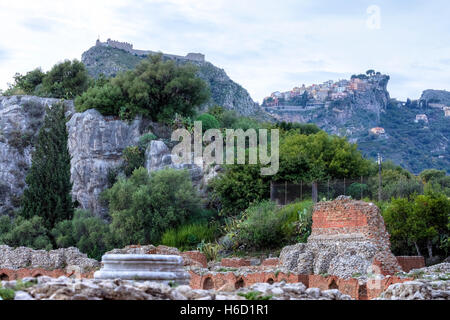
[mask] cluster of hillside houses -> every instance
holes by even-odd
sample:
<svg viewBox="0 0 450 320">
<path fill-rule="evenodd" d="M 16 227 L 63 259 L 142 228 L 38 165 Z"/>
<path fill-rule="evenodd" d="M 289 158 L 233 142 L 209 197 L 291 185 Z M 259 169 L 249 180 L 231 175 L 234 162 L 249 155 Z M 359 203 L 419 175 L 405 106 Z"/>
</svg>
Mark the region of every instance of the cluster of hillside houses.
<svg viewBox="0 0 450 320">
<path fill-rule="evenodd" d="M 301 87 L 295 87 L 291 90 L 286 92 L 280 92 L 278 91 L 274 92 L 268 97 L 264 98 L 263 106 L 271 107 L 288 104 L 293 104 L 289 101 L 293 101 L 300 97 L 304 96 L 307 98 L 310 105 L 321 103 L 322 104 L 328 101 L 342 99 L 359 91 L 365 91 L 371 86 L 371 78 L 365 79 L 355 77 L 350 80 L 340 80 L 335 83 L 332 79 L 321 84 L 313 84 L 309 86 L 302 85 Z"/>
</svg>

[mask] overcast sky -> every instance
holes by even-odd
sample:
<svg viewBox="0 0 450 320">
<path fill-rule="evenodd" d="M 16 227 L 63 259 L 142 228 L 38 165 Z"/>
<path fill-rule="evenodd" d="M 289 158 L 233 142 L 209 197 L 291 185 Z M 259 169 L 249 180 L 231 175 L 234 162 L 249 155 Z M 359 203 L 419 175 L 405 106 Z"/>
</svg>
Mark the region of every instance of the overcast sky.
<svg viewBox="0 0 450 320">
<path fill-rule="evenodd" d="M 205 53 L 207 60 L 224 69 L 232 79 L 247 89 L 254 100 L 259 101 L 274 91 L 286 91 L 297 85 L 317 83 L 333 79 L 348 78 L 353 74 L 373 69 L 392 76 L 388 88 L 392 97 L 417 99 L 424 89 L 450 89 L 450 4 L 448 0 L 392 0 L 386 1 L 344 0 L 151 0 L 145 1 L 105 0 L 49 1 L 0 0 L 0 88 L 5 89 L 16 72 L 24 73 L 39 66 L 46 71 L 54 64 L 65 59 L 81 59 L 81 54 L 94 44 L 98 36 L 104 42 L 107 38 L 134 43 L 135 49 L 145 49 L 183 55 L 189 52 Z"/>
</svg>

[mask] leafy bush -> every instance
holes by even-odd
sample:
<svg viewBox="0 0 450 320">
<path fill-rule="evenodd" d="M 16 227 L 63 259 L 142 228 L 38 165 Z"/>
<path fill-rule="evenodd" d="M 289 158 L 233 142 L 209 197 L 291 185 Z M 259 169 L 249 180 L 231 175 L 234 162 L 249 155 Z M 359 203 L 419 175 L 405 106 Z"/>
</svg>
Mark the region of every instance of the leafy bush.
<svg viewBox="0 0 450 320">
<path fill-rule="evenodd" d="M 135 170 L 129 179 L 119 178 L 112 188 L 105 191 L 102 196 L 109 204 L 109 210 L 112 220 L 110 227 L 112 233 L 114 245 L 123 246 L 133 244 L 158 243 L 162 235 L 167 229 L 174 228 L 185 222 L 192 213 L 199 209 L 199 201 L 188 172 L 170 169 L 160 170 L 149 175 L 144 167 Z"/>
<path fill-rule="evenodd" d="M 23 90 L 24 93 L 30 95 L 34 94 L 36 87 L 41 84 L 45 75 L 40 68 L 36 68 L 25 75 L 22 75 L 18 73 L 14 76 L 14 83 L 13 87 Z"/>
<path fill-rule="evenodd" d="M 198 245 L 197 249 L 205 255 L 208 261 L 216 261 L 218 257 L 221 247 L 219 244 L 215 243 L 206 243 L 203 241 Z"/>
<path fill-rule="evenodd" d="M 129 146 L 123 150 L 123 157 L 125 161 L 124 170 L 124 172 L 126 176 L 130 176 L 136 168 L 144 167 L 145 159 L 145 153 L 137 146 Z"/>
<path fill-rule="evenodd" d="M 35 216 L 28 220 L 20 216 L 15 219 L 15 221 L 9 225 L 10 230 L 8 232 L 0 234 L 0 243 L 3 243 L 12 247 L 26 246 L 35 249 L 44 249 L 48 250 L 52 249 L 52 244 L 48 236 L 48 230 L 44 226 L 44 222 L 43 217 Z M 6 228 L 8 226 L 6 220 L 2 220 L 2 228 Z"/>
<path fill-rule="evenodd" d="M 155 135 L 151 133 L 147 133 L 143 135 L 139 138 L 139 140 L 138 145 L 139 149 L 145 152 L 146 148 L 147 148 L 149 143 L 153 140 L 155 140 L 157 139 L 156 135 Z"/>
<path fill-rule="evenodd" d="M 260 175 L 260 165 L 226 165 L 224 173 L 211 180 L 208 186 L 212 189 L 211 196 L 211 200 L 224 216 L 235 216 L 247 208 L 251 203 L 261 201 L 268 198 L 270 194 L 269 177 Z"/>
<path fill-rule="evenodd" d="M 243 219 L 237 234 L 239 244 L 251 249 L 262 249 L 279 247 L 285 240 L 284 227 L 288 220 L 288 215 L 285 213 L 281 213 L 276 210 L 276 203 L 268 201 L 263 201 L 263 202 L 250 206 L 243 214 Z"/>
<path fill-rule="evenodd" d="M 123 119 L 132 119 L 139 114 L 149 117 L 153 120 L 170 120 L 177 113 L 190 116 L 194 114 L 194 108 L 209 100 L 209 91 L 205 82 L 196 77 L 197 68 L 190 64 L 179 66 L 173 60 L 163 61 L 162 55 L 151 55 L 148 59 L 144 60 L 133 70 L 122 73 L 105 84 L 100 84 L 90 89 L 75 100 L 76 111 L 82 112 L 93 107 L 105 115 L 114 115 L 119 116 Z"/>
<path fill-rule="evenodd" d="M 8 288 L 4 288 L 0 287 L 0 297 L 4 300 L 14 300 L 15 295 L 15 291 L 12 289 Z"/>
<path fill-rule="evenodd" d="M 204 132 L 210 129 L 218 129 L 220 128 L 220 124 L 216 118 L 213 115 L 206 113 L 201 115 L 195 120 L 197 121 L 201 121 L 202 123 L 202 128 L 203 132 Z"/>
<path fill-rule="evenodd" d="M 175 247 L 181 250 L 186 250 L 195 249 L 202 242 L 209 242 L 213 241 L 217 232 L 218 226 L 214 224 L 209 225 L 204 223 L 202 224 L 192 224 L 184 225 L 176 229 L 170 229 L 166 231 L 163 235 L 161 240 L 162 244 L 168 246 Z"/>
<path fill-rule="evenodd" d="M 312 220 L 313 202 L 309 200 L 298 202 L 289 204 L 285 206 L 280 210 L 279 214 L 285 216 L 286 220 L 283 225 L 282 228 L 285 239 L 289 242 L 306 242 L 310 234 L 311 234 Z"/>
<path fill-rule="evenodd" d="M 59 223 L 56 226 L 52 231 L 57 247 L 64 248 L 73 246 L 78 248 L 82 252 L 86 253 L 91 258 L 100 260 L 102 255 L 111 248 L 109 245 L 110 238 L 109 229 L 109 225 L 105 221 L 98 217 L 94 216 L 91 212 L 77 209 L 72 220 L 66 220 Z"/>
</svg>

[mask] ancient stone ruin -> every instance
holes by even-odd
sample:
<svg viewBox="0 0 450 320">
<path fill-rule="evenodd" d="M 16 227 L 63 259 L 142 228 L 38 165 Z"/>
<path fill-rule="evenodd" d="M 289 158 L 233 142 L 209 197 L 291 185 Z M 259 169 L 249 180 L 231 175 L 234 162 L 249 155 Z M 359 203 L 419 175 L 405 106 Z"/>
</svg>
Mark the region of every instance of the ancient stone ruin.
<svg viewBox="0 0 450 320">
<path fill-rule="evenodd" d="M 102 257 L 102 268 L 93 274 L 95 279 L 116 279 L 142 281 L 151 281 L 165 283 L 172 283 L 188 285 L 190 276 L 183 268 L 183 257 L 176 255 L 137 254 L 107 254 Z"/>
<path fill-rule="evenodd" d="M 304 274 L 324 274 L 335 275 L 342 278 L 350 278 L 356 275 L 364 276 L 369 273 L 391 275 L 402 270 L 397 260 L 390 250 L 389 235 L 386 230 L 379 208 L 374 204 L 361 201 L 355 201 L 342 196 L 333 201 L 320 202 L 314 206 L 312 232 L 306 244 L 298 244 L 284 248 L 280 256 L 282 265 L 289 270 Z"/>
</svg>

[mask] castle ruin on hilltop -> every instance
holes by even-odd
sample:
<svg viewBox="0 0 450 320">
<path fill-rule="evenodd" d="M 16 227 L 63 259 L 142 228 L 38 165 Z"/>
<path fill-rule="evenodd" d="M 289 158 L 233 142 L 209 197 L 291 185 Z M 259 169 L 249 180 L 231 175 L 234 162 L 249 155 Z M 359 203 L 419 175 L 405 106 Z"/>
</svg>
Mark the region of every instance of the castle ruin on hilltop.
<svg viewBox="0 0 450 320">
<path fill-rule="evenodd" d="M 139 50 L 133 49 L 133 44 L 125 42 L 116 41 L 108 38 L 106 42 L 101 42 L 98 38 L 96 42 L 96 46 L 110 47 L 123 50 L 129 53 L 140 56 L 152 54 L 157 54 L 158 52 L 147 50 Z M 189 53 L 185 56 L 183 56 L 168 54 L 163 53 L 163 56 L 171 59 L 178 60 L 187 60 L 197 62 L 205 62 L 205 55 L 200 53 Z"/>
</svg>

